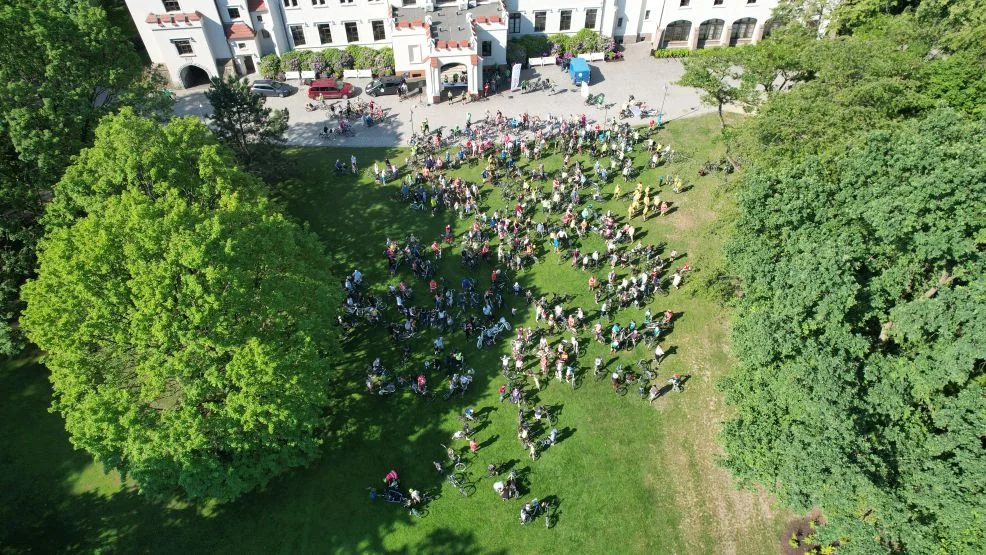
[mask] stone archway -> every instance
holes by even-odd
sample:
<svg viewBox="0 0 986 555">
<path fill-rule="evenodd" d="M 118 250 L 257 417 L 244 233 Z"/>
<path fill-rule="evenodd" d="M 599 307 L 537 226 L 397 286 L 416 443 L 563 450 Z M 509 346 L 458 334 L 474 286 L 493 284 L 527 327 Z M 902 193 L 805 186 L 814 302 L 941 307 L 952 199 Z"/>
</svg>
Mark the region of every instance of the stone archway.
<svg viewBox="0 0 986 555">
<path fill-rule="evenodd" d="M 456 96 L 467 93 L 474 96 L 480 92 L 482 85 L 482 77 L 479 71 L 479 57 L 466 51 L 465 52 L 445 53 L 434 55 L 430 58 L 430 69 L 426 74 L 426 81 L 428 93 L 432 103 L 438 103 L 449 99 L 449 94 Z"/>
<path fill-rule="evenodd" d="M 468 93 L 469 83 L 469 68 L 465 63 L 459 62 L 453 62 L 442 65 L 439 72 L 441 87 L 443 94 L 443 100 L 449 100 L 458 95 Z"/>
<path fill-rule="evenodd" d="M 211 79 L 209 74 L 206 70 L 195 64 L 190 64 L 183 67 L 179 70 L 179 78 L 183 88 L 189 88 L 201 85 L 209 84 Z"/>
</svg>

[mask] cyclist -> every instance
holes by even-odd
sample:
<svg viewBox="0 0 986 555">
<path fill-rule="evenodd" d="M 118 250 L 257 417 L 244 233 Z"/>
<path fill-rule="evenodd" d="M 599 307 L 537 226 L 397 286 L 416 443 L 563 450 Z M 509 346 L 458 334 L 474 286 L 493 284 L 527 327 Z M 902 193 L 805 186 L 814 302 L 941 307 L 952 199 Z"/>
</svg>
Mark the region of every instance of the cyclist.
<svg viewBox="0 0 986 555">
<path fill-rule="evenodd" d="M 395 470 L 391 470 L 385 475 L 384 482 L 388 489 L 397 489 L 399 486 L 398 475 Z"/>
<path fill-rule="evenodd" d="M 421 505 L 422 501 L 421 495 L 419 491 L 414 489 L 409 489 L 409 498 L 408 505 L 410 506 L 417 505 Z"/>
</svg>

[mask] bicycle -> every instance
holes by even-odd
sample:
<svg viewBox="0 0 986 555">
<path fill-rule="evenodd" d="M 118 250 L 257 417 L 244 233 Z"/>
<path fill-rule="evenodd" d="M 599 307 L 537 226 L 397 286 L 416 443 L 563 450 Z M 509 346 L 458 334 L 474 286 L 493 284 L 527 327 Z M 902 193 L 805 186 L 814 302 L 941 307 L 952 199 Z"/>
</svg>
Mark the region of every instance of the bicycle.
<svg viewBox="0 0 986 555">
<path fill-rule="evenodd" d="M 468 494 L 463 483 L 465 481 L 465 477 L 458 478 L 454 472 L 447 475 L 446 481 L 456 489 L 463 496 L 467 498 Z"/>
</svg>

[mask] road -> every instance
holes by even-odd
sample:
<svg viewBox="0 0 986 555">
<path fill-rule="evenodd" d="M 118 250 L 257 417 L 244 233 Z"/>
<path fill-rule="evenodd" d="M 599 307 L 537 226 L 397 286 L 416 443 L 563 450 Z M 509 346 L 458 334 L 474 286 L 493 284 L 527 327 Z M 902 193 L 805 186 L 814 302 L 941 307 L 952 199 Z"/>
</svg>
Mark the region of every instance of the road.
<svg viewBox="0 0 986 555">
<path fill-rule="evenodd" d="M 675 85 L 683 70 L 680 60 L 652 58 L 649 54 L 649 43 L 643 42 L 627 46 L 624 60 L 619 62 L 595 62 L 591 64 L 592 74 L 590 90 L 592 94 L 604 93 L 607 107 L 587 107 L 579 91 L 556 66 L 525 70 L 524 78 L 546 77 L 559 84 L 568 84 L 552 95 L 548 90 L 526 93 L 502 91 L 485 100 L 467 103 L 427 105 L 420 94 L 402 102 L 395 96 L 383 96 L 372 100 L 384 107 L 385 119 L 367 130 L 361 123 L 354 125 L 356 136 L 322 139 L 317 135 L 324 125 L 334 126 L 325 110 L 305 111 L 305 105 L 309 100 L 302 85 L 298 93 L 286 98 L 269 98 L 267 105 L 273 108 L 288 108 L 291 118 L 285 141 L 292 145 L 339 145 L 388 147 L 406 143 L 412 132 L 412 124 L 417 127 L 426 117 L 432 130 L 464 125 L 467 112 L 472 113 L 474 121 L 483 119 L 487 111 L 494 115 L 499 109 L 506 116 L 518 115 L 525 111 L 532 116 L 583 114 L 596 121 L 612 118 L 630 95 L 656 111 L 664 106 L 664 122 L 713 110 L 702 105 L 696 90 Z M 178 92 L 175 112 L 179 115 L 207 116 L 212 110 L 204 95 L 205 86 Z M 350 80 L 361 93 L 368 80 Z M 358 99 L 366 100 L 371 98 L 360 93 Z"/>
</svg>

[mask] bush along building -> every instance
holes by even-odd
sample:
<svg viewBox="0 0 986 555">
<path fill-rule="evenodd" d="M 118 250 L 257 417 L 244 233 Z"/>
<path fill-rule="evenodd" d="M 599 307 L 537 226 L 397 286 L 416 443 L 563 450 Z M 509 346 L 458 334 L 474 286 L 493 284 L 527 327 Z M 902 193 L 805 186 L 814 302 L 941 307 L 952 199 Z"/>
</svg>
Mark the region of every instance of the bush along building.
<svg viewBox="0 0 986 555">
<path fill-rule="evenodd" d="M 392 50 L 393 72 L 425 78 L 428 101 L 439 102 L 456 88 L 477 95 L 483 86 L 484 71 L 507 65 L 508 42 L 528 35 L 575 34 L 587 28 L 620 43 L 648 41 L 653 48 L 701 48 L 756 43 L 770 26 L 770 14 L 778 0 L 452 0 L 127 0 L 127 4 L 152 62 L 162 65 L 175 87 L 190 87 L 207 83 L 211 77 L 227 74 L 246 75 L 259 71 L 262 57 L 273 55 L 298 61 L 300 52 L 361 47 Z M 380 56 L 369 66 L 380 70 Z M 548 54 L 528 52 L 530 58 Z M 344 62 L 353 65 L 351 54 Z M 325 70 L 325 66 L 306 69 Z"/>
</svg>

